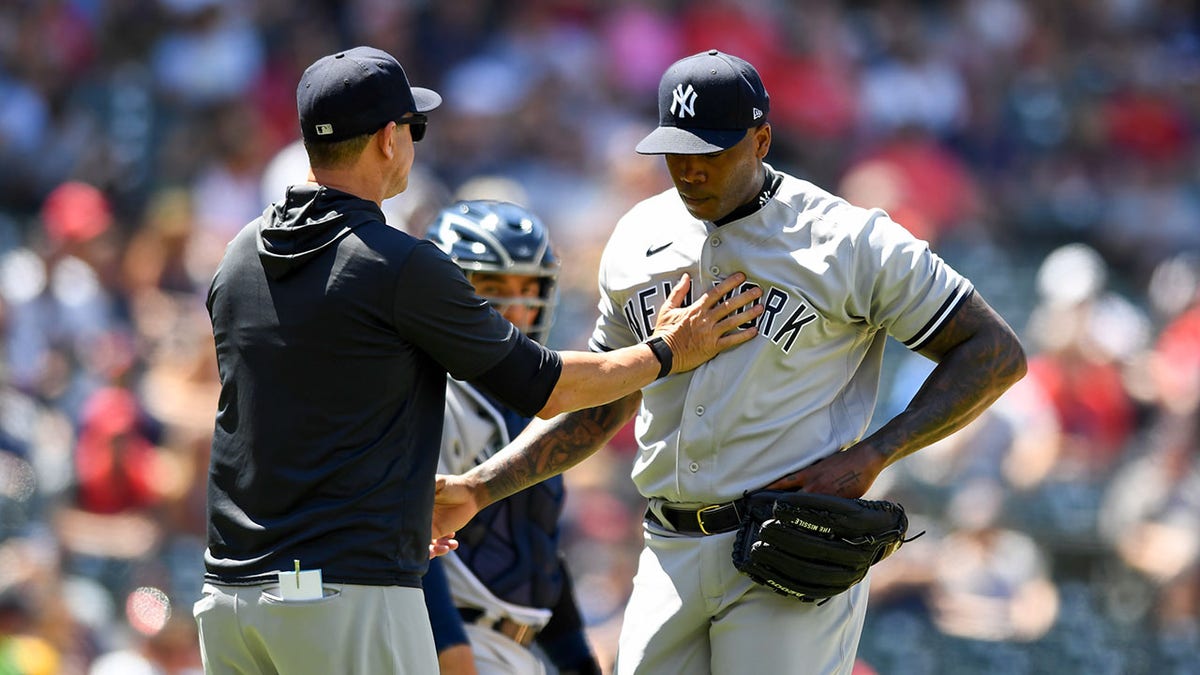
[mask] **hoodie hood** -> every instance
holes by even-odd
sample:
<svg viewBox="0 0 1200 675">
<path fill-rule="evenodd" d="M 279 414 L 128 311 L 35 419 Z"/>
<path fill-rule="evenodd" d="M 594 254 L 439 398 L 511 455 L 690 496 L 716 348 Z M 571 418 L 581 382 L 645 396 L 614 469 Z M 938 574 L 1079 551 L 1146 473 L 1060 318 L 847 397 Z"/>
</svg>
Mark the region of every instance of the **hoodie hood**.
<svg viewBox="0 0 1200 675">
<path fill-rule="evenodd" d="M 284 200 L 273 203 L 264 211 L 257 233 L 257 248 L 259 257 L 268 276 L 273 279 L 279 279 L 305 264 L 338 242 L 361 224 L 372 221 L 385 222 L 384 214 L 376 204 L 356 196 L 323 186 L 307 183 L 288 187 Z"/>
</svg>

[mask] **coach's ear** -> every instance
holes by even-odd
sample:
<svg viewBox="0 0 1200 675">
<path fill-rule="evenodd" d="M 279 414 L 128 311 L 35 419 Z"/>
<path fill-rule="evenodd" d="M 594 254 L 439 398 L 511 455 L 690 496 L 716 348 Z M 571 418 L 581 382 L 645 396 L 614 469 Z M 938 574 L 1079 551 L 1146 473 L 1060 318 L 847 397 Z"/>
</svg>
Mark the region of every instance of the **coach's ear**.
<svg viewBox="0 0 1200 675">
<path fill-rule="evenodd" d="M 386 126 L 377 131 L 372 137 L 371 142 L 375 143 L 381 153 L 386 159 L 391 160 L 397 151 L 397 144 L 395 130 L 398 125 L 396 122 L 389 122 Z"/>
</svg>

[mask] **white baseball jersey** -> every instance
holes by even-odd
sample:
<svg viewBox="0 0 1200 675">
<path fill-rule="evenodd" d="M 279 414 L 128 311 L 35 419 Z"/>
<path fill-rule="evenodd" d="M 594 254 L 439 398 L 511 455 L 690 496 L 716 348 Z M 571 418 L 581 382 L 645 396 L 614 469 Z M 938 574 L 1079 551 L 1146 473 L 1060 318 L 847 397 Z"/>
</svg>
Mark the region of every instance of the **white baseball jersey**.
<svg viewBox="0 0 1200 675">
<path fill-rule="evenodd" d="M 464 473 L 502 449 L 510 440 L 503 418 L 499 410 L 472 387 L 457 380 L 448 379 L 442 446 L 438 466 L 439 473 L 459 474 Z M 456 606 L 480 608 L 490 618 L 506 617 L 539 629 L 545 626 L 552 614 L 548 609 L 529 607 L 508 602 L 494 595 L 455 554 L 451 552 L 442 557 L 449 583 L 451 594 Z M 526 651 L 515 643 L 511 643 L 514 649 Z"/>
<path fill-rule="evenodd" d="M 640 203 L 620 220 L 603 253 L 600 270 L 600 314 L 590 345 L 596 351 L 616 349 L 646 340 L 673 285 L 686 271 L 694 281 L 688 302 L 732 273 L 745 272 L 747 284 L 762 287 L 765 311 L 757 320 L 759 335 L 690 372 L 669 376 L 646 387 L 635 427 L 640 449 L 631 474 L 642 495 L 686 503 L 717 503 L 735 499 L 855 442 L 865 433 L 875 406 L 886 335 L 891 335 L 913 350 L 925 344 L 974 290 L 971 284 L 883 211 L 856 207 L 808 182 L 781 173 L 782 183 L 764 206 L 748 216 L 720 226 L 691 217 L 673 188 Z"/>
</svg>

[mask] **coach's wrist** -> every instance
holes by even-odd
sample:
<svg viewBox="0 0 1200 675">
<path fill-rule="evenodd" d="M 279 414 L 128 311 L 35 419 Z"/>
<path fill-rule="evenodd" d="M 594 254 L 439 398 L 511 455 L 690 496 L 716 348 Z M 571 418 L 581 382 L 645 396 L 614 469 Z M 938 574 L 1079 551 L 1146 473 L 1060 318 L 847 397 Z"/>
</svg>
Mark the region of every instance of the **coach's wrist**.
<svg viewBox="0 0 1200 675">
<path fill-rule="evenodd" d="M 652 336 L 645 343 L 651 350 L 660 365 L 660 369 L 655 379 L 660 379 L 670 374 L 673 366 L 674 355 L 672 349 L 661 336 Z"/>
</svg>

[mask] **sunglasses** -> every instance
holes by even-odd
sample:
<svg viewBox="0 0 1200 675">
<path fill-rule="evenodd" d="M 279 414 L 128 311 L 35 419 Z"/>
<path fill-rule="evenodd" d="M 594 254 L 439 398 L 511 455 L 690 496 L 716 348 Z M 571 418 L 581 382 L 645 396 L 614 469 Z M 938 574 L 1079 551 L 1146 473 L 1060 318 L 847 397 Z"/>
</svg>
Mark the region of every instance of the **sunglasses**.
<svg viewBox="0 0 1200 675">
<path fill-rule="evenodd" d="M 427 129 L 428 119 L 426 115 L 419 113 L 397 120 L 397 124 L 410 126 L 410 132 L 413 142 L 420 142 L 424 137 Z"/>
</svg>

